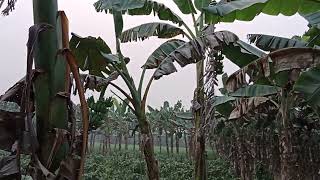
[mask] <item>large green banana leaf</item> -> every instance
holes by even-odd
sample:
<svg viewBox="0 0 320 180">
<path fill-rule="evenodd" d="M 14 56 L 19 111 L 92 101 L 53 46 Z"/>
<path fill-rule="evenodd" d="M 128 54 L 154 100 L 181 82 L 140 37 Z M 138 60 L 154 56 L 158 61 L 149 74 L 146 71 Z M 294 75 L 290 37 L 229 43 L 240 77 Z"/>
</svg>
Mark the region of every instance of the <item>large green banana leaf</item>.
<svg viewBox="0 0 320 180">
<path fill-rule="evenodd" d="M 170 9 L 163 4 L 155 1 L 149 0 L 98 0 L 94 5 L 94 6 L 98 12 L 103 11 L 108 12 L 112 12 L 112 9 L 119 10 L 123 11 L 121 12 L 126 12 L 130 15 L 148 15 L 153 14 L 158 16 L 160 20 L 163 20 L 170 21 L 177 24 L 181 25 L 183 24 L 183 20 L 176 14 Z"/>
<path fill-rule="evenodd" d="M 212 98 L 212 106 L 214 106 L 216 111 L 218 112 L 225 117 L 228 118 L 234 107 L 233 108 L 232 102 L 233 102 L 237 99 L 236 97 L 228 96 L 214 96 L 216 97 Z"/>
<path fill-rule="evenodd" d="M 233 101 L 237 99 L 236 97 L 228 96 L 217 96 L 212 99 L 213 103 L 212 106 L 220 106 L 218 105 L 224 104 L 228 102 Z"/>
<path fill-rule="evenodd" d="M 252 46 L 251 45 L 240 40 L 230 44 L 227 44 L 222 47 L 222 54 L 223 54 L 231 61 L 239 67 L 241 68 L 255 60 L 265 55 L 265 53 L 258 49 Z"/>
<path fill-rule="evenodd" d="M 241 41 L 239 41 L 238 37 L 234 34 L 230 32 L 226 31 L 221 31 L 219 32 L 215 32 L 211 34 L 206 34 L 202 36 L 183 44 L 166 56 L 162 56 L 157 59 L 161 62 L 158 67 L 154 74 L 155 79 L 160 79 L 163 75 L 167 75 L 177 71 L 175 67 L 174 62 L 176 62 L 182 67 L 192 63 L 195 63 L 205 58 L 206 50 L 211 49 L 221 50 L 223 54 L 233 62 L 241 67 L 258 58 L 262 56 L 264 53 Z"/>
<path fill-rule="evenodd" d="M 143 7 L 145 3 L 145 0 L 100 0 L 95 3 L 94 2 L 94 7 L 95 7 L 97 11 L 104 11 L 102 10 L 109 11 L 107 10 L 111 11 L 113 10 L 120 11 L 125 11 L 130 9 L 134 9 Z"/>
<path fill-rule="evenodd" d="M 186 43 L 185 41 L 176 39 L 172 39 L 167 41 L 158 47 L 148 58 L 145 64 L 144 65 L 145 68 L 149 69 L 153 69 L 158 67 L 165 58 L 169 56 L 170 52 L 171 53 L 179 47 Z"/>
<path fill-rule="evenodd" d="M 176 71 L 175 65 L 172 63 L 176 62 L 182 67 L 192 63 L 195 63 L 205 58 L 206 49 L 210 48 L 214 49 L 215 48 L 221 48 L 225 44 L 236 42 L 239 38 L 234 34 L 227 31 L 217 32 L 212 34 L 199 37 L 188 42 L 179 47 L 174 51 L 172 52 L 164 59 L 156 70 L 154 74 L 155 79 L 159 79 L 164 75 L 168 75 Z"/>
<path fill-rule="evenodd" d="M 291 47 L 305 47 L 309 44 L 308 43 L 301 40 L 296 39 L 292 39 L 281 37 L 274 36 L 261 34 L 249 34 L 248 36 L 250 43 L 254 43 L 257 47 L 265 51 L 273 51 L 279 49 Z"/>
<path fill-rule="evenodd" d="M 89 70 L 89 74 L 103 77 L 105 76 L 101 73 L 104 72 L 109 74 L 113 71 L 108 66 L 107 60 L 106 62 L 101 54 L 101 52 L 108 54 L 110 54 L 111 50 L 107 44 L 100 37 L 96 38 L 91 36 L 84 38 L 77 35 L 73 33 L 70 42 L 70 48 L 74 54 L 76 58 L 79 68 L 83 71 Z"/>
<path fill-rule="evenodd" d="M 183 14 L 197 13 L 196 12 L 194 5 L 193 5 L 191 0 L 173 0 L 174 2 L 178 7 Z"/>
<path fill-rule="evenodd" d="M 208 7 L 211 2 L 211 0 L 194 0 L 194 4 L 196 8 L 200 11 L 202 11 L 202 8 L 207 7 Z"/>
<path fill-rule="evenodd" d="M 281 88 L 280 87 L 264 85 L 254 84 L 253 85 L 249 85 L 239 89 L 234 92 L 229 94 L 229 96 L 238 97 L 257 97 L 268 96 L 276 94 L 280 92 L 281 90 Z"/>
<path fill-rule="evenodd" d="M 129 10 L 128 13 L 130 15 L 151 15 L 149 14 L 157 15 L 160 20 L 170 21 L 177 24 L 181 25 L 183 24 L 183 20 L 169 8 L 163 4 L 155 1 L 150 0 L 146 0 L 145 4 L 144 6 L 140 8 L 134 9 Z"/>
<path fill-rule="evenodd" d="M 178 35 L 185 35 L 186 33 L 181 29 L 172 25 L 166 23 L 162 23 L 154 22 L 153 23 L 149 23 L 143 24 L 140 25 L 129 29 L 123 32 L 121 36 L 121 42 L 125 43 L 128 42 L 140 40 L 143 40 L 152 36 L 156 36 L 159 38 L 170 38 L 174 37 Z"/>
<path fill-rule="evenodd" d="M 237 1 L 232 1 L 224 3 L 220 3 L 206 7 L 204 10 L 206 13 L 206 19 L 207 23 L 228 22 L 232 22 L 236 20 L 249 21 L 253 20 L 255 17 L 261 13 L 264 13 L 270 15 L 277 15 L 282 14 L 288 16 L 294 15 L 296 13 L 304 14 L 308 14 L 320 10 L 320 0 L 235 0 Z"/>
</svg>

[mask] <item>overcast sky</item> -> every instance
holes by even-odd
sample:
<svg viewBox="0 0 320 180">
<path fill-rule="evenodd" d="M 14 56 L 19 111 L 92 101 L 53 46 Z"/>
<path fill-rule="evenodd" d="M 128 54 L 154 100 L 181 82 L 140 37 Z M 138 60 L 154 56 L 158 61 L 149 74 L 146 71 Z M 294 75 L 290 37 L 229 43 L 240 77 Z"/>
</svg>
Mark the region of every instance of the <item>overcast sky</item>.
<svg viewBox="0 0 320 180">
<path fill-rule="evenodd" d="M 0 76 L 1 78 L 0 91 L 1 95 L 16 82 L 24 76 L 26 65 L 26 45 L 28 28 L 33 24 L 32 9 L 32 1 L 28 0 L 18 0 L 16 9 L 10 16 L 4 17 L 0 17 L 0 47 L 1 57 Z M 59 10 L 64 10 L 69 19 L 70 27 L 70 31 L 82 36 L 101 36 L 113 50 L 114 53 L 115 47 L 113 23 L 112 16 L 96 12 L 92 4 L 97 0 L 58 0 Z M 234 32 L 243 40 L 247 42 L 246 35 L 252 33 L 258 33 L 289 37 L 303 34 L 307 29 L 307 23 L 304 19 L 297 15 L 289 17 L 281 16 L 276 17 L 264 15 L 259 15 L 253 22 L 246 22 L 224 23 L 216 25 L 218 30 L 228 30 Z M 161 106 L 164 100 L 168 100 L 171 104 L 181 99 L 186 107 L 190 105 L 195 85 L 195 65 L 190 65 L 182 69 L 179 68 L 177 73 L 171 75 L 154 82 L 151 88 L 148 100 L 148 104 L 157 107 Z M 122 49 L 124 55 L 130 57 L 129 70 L 132 74 L 137 82 L 141 73 L 141 67 L 149 55 L 161 44 L 166 41 L 153 38 L 151 38 L 142 42 L 123 44 Z M 159 21 L 157 17 L 149 16 L 126 16 L 124 20 L 125 29 L 133 27 L 143 23 Z M 184 19 L 187 23 L 191 23 L 191 17 L 182 15 L 172 1 L 168 0 L 157 0 L 169 7 Z M 236 70 L 236 66 L 227 62 L 225 64 L 225 71 L 229 74 Z M 88 95 L 93 94 L 89 91 Z M 117 83 L 123 84 L 121 81 Z"/>
</svg>

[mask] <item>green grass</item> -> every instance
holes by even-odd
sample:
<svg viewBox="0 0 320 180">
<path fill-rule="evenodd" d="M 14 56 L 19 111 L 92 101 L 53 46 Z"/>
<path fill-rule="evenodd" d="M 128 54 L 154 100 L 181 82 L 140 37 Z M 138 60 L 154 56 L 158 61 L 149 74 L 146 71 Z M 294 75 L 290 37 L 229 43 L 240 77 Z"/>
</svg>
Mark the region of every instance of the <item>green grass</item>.
<svg viewBox="0 0 320 180">
<path fill-rule="evenodd" d="M 98 146 L 95 147 L 95 152 L 90 153 L 87 157 L 85 171 L 85 180 L 146 180 L 146 169 L 145 162 L 142 155 L 139 150 L 133 151 L 133 146 L 130 145 L 128 151 L 113 151 L 106 155 L 98 152 Z M 185 148 L 180 148 L 180 153 L 178 154 L 174 153 L 169 155 L 165 151 L 159 152 L 160 147 L 155 147 L 157 159 L 159 163 L 162 180 L 187 180 L 192 179 L 193 171 L 193 163 L 186 157 Z M 232 174 L 229 165 L 221 159 L 213 152 L 209 150 L 207 163 L 208 167 L 208 180 L 232 180 L 236 179 Z M 23 156 L 22 159 L 22 167 L 24 174 L 30 158 Z M 0 151 L 0 157 L 9 154 L 4 152 Z M 27 180 L 28 176 L 23 178 L 23 180 Z"/>
<path fill-rule="evenodd" d="M 146 180 L 146 169 L 144 159 L 139 151 L 115 151 L 110 154 L 104 156 L 100 153 L 93 153 L 89 155 L 86 164 L 86 170 L 85 179 L 88 180 Z M 165 153 L 156 153 L 157 158 L 159 163 L 161 175 L 161 180 L 187 180 L 192 179 L 193 171 L 193 165 L 191 161 L 187 158 L 185 153 L 177 154 L 170 154 L 169 156 Z M 232 180 L 236 179 L 232 174 L 230 168 L 227 163 L 212 153 L 211 158 L 207 160 L 208 168 L 208 180 Z"/>
</svg>

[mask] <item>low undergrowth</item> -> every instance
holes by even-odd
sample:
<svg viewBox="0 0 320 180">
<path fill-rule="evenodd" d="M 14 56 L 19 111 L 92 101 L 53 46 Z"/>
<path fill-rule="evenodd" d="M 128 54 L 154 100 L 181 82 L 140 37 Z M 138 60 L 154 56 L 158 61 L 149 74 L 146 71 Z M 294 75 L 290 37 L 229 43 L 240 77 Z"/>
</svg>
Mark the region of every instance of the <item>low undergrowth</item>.
<svg viewBox="0 0 320 180">
<path fill-rule="evenodd" d="M 142 180 L 146 179 L 146 173 L 145 164 L 143 158 L 140 153 L 136 151 L 130 152 L 121 151 L 119 152 L 114 152 L 108 155 L 104 156 L 100 154 L 96 153 L 88 155 L 86 163 L 86 168 L 85 179 L 88 180 L 130 180 Z M 159 162 L 161 175 L 161 179 L 166 180 L 185 180 L 192 179 L 193 169 L 193 165 L 191 161 L 187 158 L 185 154 L 173 154 L 169 155 L 165 154 L 156 154 Z M 232 180 L 236 179 L 232 174 L 229 167 L 227 163 L 218 157 L 214 156 L 209 159 L 207 164 L 208 170 L 208 180 Z"/>
</svg>

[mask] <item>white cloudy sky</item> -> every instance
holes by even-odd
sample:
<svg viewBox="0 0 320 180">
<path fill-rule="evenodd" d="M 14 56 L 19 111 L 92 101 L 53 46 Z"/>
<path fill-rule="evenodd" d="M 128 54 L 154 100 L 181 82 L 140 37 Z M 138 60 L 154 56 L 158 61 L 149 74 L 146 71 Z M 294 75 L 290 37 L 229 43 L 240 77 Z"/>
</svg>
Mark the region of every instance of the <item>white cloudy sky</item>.
<svg viewBox="0 0 320 180">
<path fill-rule="evenodd" d="M 0 94 L 3 94 L 7 89 L 24 76 L 26 65 L 26 45 L 28 28 L 33 24 L 32 9 L 32 1 L 28 0 L 18 0 L 16 9 L 9 17 L 0 17 L 0 51 L 1 55 L 0 76 Z M 113 50 L 115 46 L 112 16 L 96 12 L 92 5 L 97 0 L 58 0 L 59 10 L 64 10 L 68 17 L 70 25 L 70 31 L 82 36 L 101 36 L 109 45 Z M 264 15 L 259 15 L 253 22 L 246 22 L 224 23 L 217 25 L 218 30 L 228 30 L 237 34 L 242 40 L 247 41 L 246 35 L 252 33 L 260 33 L 288 37 L 295 35 L 301 35 L 307 28 L 307 23 L 304 19 L 297 15 L 289 17 L 280 16 L 276 17 Z M 148 102 L 150 105 L 158 107 L 167 99 L 171 104 L 181 99 L 185 106 L 189 106 L 195 86 L 195 66 L 191 65 L 183 69 L 178 69 L 178 73 L 163 78 L 153 84 L 150 91 Z M 165 40 L 159 40 L 155 38 L 151 38 L 147 41 L 121 45 L 124 55 L 131 58 L 129 69 L 132 73 L 135 80 L 138 81 L 141 73 L 141 67 L 150 53 L 158 47 Z M 147 22 L 159 21 L 156 17 L 150 16 L 131 17 L 127 16 L 124 20 L 125 29 Z M 158 0 L 173 10 L 187 22 L 192 23 L 191 17 L 180 14 L 175 4 L 168 0 Z M 226 63 L 226 72 L 229 74 L 235 71 L 236 67 L 230 63 Z"/>
</svg>

